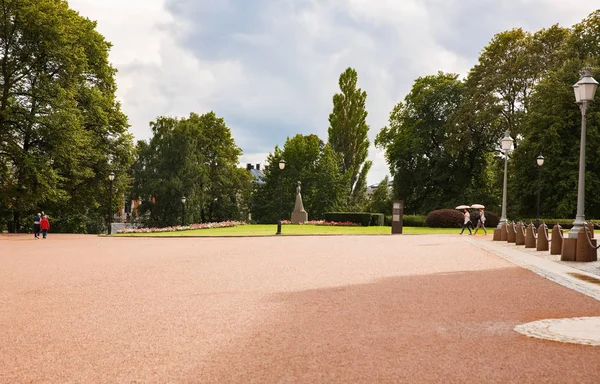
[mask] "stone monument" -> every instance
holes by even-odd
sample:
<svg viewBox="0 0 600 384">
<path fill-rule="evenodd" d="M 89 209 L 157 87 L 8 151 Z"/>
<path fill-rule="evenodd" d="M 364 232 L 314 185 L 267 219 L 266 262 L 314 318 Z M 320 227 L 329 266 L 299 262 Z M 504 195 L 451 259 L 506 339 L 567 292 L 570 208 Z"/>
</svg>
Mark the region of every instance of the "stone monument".
<svg viewBox="0 0 600 384">
<path fill-rule="evenodd" d="M 295 205 L 294 210 L 291 215 L 291 222 L 294 224 L 302 223 L 308 221 L 308 213 L 304 209 L 301 194 L 301 183 L 299 180 L 296 190 L 296 194 Z"/>
</svg>

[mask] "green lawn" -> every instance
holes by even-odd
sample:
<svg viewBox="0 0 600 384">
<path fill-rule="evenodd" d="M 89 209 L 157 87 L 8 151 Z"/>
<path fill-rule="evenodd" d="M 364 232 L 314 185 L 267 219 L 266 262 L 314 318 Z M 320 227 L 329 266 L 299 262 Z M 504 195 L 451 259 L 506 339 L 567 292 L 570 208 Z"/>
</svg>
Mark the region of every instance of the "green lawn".
<svg viewBox="0 0 600 384">
<path fill-rule="evenodd" d="M 274 223 L 273 225 L 245 225 L 234 227 L 223 228 L 201 229 L 172 232 L 144 233 L 134 234 L 119 234 L 111 236 L 125 237 L 129 236 L 142 237 L 154 237 L 158 236 L 162 237 L 201 236 L 268 236 L 275 235 L 277 227 Z M 305 225 L 282 225 L 282 235 L 387 235 L 391 234 L 391 227 L 383 226 L 361 227 L 363 226 L 327 226 Z M 403 227 L 403 234 L 458 234 L 461 228 L 438 228 L 416 227 Z"/>
</svg>

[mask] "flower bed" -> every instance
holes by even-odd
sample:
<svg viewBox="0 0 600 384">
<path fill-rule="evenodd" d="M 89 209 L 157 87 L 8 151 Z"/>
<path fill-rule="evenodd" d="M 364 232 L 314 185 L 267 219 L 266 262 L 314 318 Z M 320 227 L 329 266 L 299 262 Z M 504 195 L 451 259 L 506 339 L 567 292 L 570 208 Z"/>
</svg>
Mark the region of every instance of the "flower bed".
<svg viewBox="0 0 600 384">
<path fill-rule="evenodd" d="M 232 227 L 246 224 L 245 222 L 235 221 L 224 221 L 226 222 L 206 223 L 193 224 L 185 226 L 176 226 L 161 228 L 130 228 L 119 230 L 118 229 L 117 233 L 145 233 L 168 232 L 182 231 L 187 230 L 202 229 L 219 228 Z"/>
<path fill-rule="evenodd" d="M 312 220 L 314 221 L 309 221 L 297 224 L 300 225 L 315 225 L 320 226 L 318 225 L 325 226 L 360 226 L 360 224 L 359 223 L 347 222 L 337 222 L 322 220 Z M 291 221 L 287 220 L 282 220 L 282 224 L 292 224 Z"/>
</svg>

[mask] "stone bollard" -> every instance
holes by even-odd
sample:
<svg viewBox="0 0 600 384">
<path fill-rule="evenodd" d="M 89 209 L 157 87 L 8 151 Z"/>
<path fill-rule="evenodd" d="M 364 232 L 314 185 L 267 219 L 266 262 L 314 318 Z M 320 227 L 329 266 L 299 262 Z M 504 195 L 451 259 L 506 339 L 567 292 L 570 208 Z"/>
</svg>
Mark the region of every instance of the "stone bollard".
<svg viewBox="0 0 600 384">
<path fill-rule="evenodd" d="M 508 228 L 507 233 L 507 242 L 510 243 L 515 243 L 516 241 L 516 236 L 515 227 L 514 223 L 507 223 Z"/>
<path fill-rule="evenodd" d="M 594 237 L 594 225 L 591 221 L 587 223 L 588 229 L 589 230 L 588 232 L 591 239 L 595 238 Z"/>
<path fill-rule="evenodd" d="M 549 241 L 547 227 L 543 222 L 539 227 L 538 230 L 537 239 L 536 250 L 539 251 L 548 251 L 549 249 Z"/>
<path fill-rule="evenodd" d="M 534 232 L 535 230 L 533 223 L 530 223 L 527 227 L 526 231 L 525 240 L 525 248 L 536 248 L 536 236 Z"/>
<path fill-rule="evenodd" d="M 560 225 L 557 223 L 553 228 L 553 230 L 551 238 L 551 245 L 550 254 L 555 255 L 561 254 L 562 249 L 563 231 Z"/>
<path fill-rule="evenodd" d="M 575 261 L 580 262 L 590 262 L 597 261 L 597 248 L 596 250 L 597 243 L 596 239 L 591 239 L 588 242 L 587 235 L 583 228 L 578 232 L 577 241 L 577 248 L 575 256 Z"/>
<path fill-rule="evenodd" d="M 502 224 L 501 229 L 501 241 L 507 241 L 508 231 L 508 222 L 507 224 L 506 222 Z"/>
<path fill-rule="evenodd" d="M 518 222 L 515 226 L 514 228 L 515 232 L 515 245 L 525 245 L 525 235 L 523 229 L 523 224 L 522 222 Z"/>
</svg>

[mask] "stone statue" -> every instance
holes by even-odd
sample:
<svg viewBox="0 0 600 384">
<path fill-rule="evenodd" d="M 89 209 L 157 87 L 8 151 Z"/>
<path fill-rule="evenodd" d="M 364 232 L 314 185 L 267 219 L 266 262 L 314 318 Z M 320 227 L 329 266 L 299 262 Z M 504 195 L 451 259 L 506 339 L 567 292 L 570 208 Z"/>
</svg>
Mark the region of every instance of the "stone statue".
<svg viewBox="0 0 600 384">
<path fill-rule="evenodd" d="M 295 224 L 302 223 L 308 221 L 308 213 L 304 209 L 301 194 L 301 183 L 299 180 L 297 183 L 295 205 L 294 210 L 291 215 L 291 222 Z"/>
</svg>

